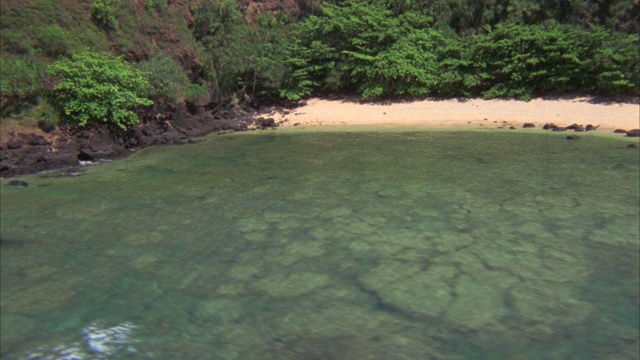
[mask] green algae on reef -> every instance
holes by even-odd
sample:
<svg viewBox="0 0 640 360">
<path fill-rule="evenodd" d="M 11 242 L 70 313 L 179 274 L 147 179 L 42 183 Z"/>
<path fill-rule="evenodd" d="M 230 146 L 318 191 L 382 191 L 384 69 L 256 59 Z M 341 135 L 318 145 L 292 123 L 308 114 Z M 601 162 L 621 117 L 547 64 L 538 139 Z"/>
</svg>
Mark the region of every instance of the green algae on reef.
<svg viewBox="0 0 640 360">
<path fill-rule="evenodd" d="M 88 168 L 83 177 L 28 176 L 28 188 L 10 188 L 1 180 L 1 358 L 62 358 L 62 351 L 74 352 L 83 358 L 356 359 L 595 359 L 638 358 L 638 275 L 640 223 L 640 152 L 625 146 L 638 140 L 586 134 L 574 143 L 557 134 L 489 131 L 425 131 L 388 129 L 375 131 L 283 132 L 213 136 L 198 144 L 145 149 L 123 160 Z M 99 336 L 106 340 L 100 344 L 90 341 Z"/>
</svg>

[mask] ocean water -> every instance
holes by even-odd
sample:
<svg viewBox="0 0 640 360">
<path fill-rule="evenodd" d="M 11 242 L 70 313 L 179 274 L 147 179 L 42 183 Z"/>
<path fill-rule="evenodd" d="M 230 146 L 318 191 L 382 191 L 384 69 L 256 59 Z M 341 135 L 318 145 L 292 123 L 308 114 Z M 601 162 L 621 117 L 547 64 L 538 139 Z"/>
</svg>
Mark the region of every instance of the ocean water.
<svg viewBox="0 0 640 360">
<path fill-rule="evenodd" d="M 208 136 L 192 144 L 143 149 L 122 160 L 81 168 L 84 176 L 67 176 L 61 171 L 24 177 L 27 188 L 7 187 L 8 179 L 1 180 L 0 281 L 1 359 L 581 359 L 638 359 L 639 353 L 640 150 L 627 147 L 638 140 L 588 133 L 569 141 L 565 134 L 518 130 L 456 131 L 410 129 L 347 129 L 315 131 L 271 131 Z"/>
</svg>

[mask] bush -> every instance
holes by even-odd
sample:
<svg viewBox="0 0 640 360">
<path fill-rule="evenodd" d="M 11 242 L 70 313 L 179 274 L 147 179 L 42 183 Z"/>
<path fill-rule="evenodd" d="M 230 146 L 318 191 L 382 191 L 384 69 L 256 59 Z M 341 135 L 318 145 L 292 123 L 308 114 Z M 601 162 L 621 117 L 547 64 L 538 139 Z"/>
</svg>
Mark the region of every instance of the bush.
<svg viewBox="0 0 640 360">
<path fill-rule="evenodd" d="M 480 90 L 486 98 L 507 97 L 518 97 L 525 100 L 536 94 L 555 92 L 555 93 L 588 90 L 592 81 L 590 75 L 591 56 L 589 47 L 585 41 L 585 32 L 551 23 L 544 25 L 499 25 L 492 29 L 485 35 L 476 36 L 469 60 L 474 64 Z"/>
<path fill-rule="evenodd" d="M 189 84 L 189 80 L 184 72 L 180 63 L 168 55 L 160 53 L 150 59 L 139 64 L 138 68 L 146 73 L 149 82 L 149 86 L 146 93 L 148 97 L 161 104 L 165 104 L 169 102 L 173 102 L 185 95 L 186 89 Z"/>
<path fill-rule="evenodd" d="M 113 58 L 109 53 L 84 51 L 73 55 L 71 59 L 63 59 L 56 62 L 48 68 L 48 74 L 58 77 L 60 81 L 49 94 L 49 101 L 62 120 L 83 126 L 90 122 L 101 122 L 112 123 L 123 129 L 138 123 L 139 119 L 133 110 L 141 106 L 152 105 L 152 101 L 142 97 L 149 85 L 145 73 L 136 69 L 121 57 Z"/>
<path fill-rule="evenodd" d="M 115 6 L 116 0 L 97 0 L 92 3 L 91 8 L 91 13 L 92 17 L 96 24 L 104 30 L 108 32 L 114 31 L 118 29 L 118 23 L 115 17 L 115 14 L 117 10 Z"/>
<path fill-rule="evenodd" d="M 206 88 L 200 85 L 195 84 L 191 84 L 186 90 L 186 92 L 185 96 L 187 100 L 194 100 L 192 99 L 208 96 L 209 94 Z"/>
<path fill-rule="evenodd" d="M 597 40 L 593 49 L 593 71 L 596 84 L 595 89 L 598 93 L 609 94 L 617 94 L 628 93 L 638 95 L 640 92 L 640 53 L 637 52 L 640 47 L 640 35 L 634 34 L 623 36 L 617 35 L 607 31 L 601 30 L 592 32 Z"/>
<path fill-rule="evenodd" d="M 36 41 L 38 48 L 42 50 L 45 55 L 53 58 L 67 55 L 73 46 L 73 42 L 72 38 L 68 32 L 53 24 L 53 26 L 41 27 L 36 34 Z"/>
<path fill-rule="evenodd" d="M 20 58 L 4 59 L 0 58 L 0 114 L 4 116 L 15 113 L 19 113 L 24 107 L 35 105 L 42 90 L 42 86 L 44 70 L 45 65 L 30 58 Z"/>
</svg>

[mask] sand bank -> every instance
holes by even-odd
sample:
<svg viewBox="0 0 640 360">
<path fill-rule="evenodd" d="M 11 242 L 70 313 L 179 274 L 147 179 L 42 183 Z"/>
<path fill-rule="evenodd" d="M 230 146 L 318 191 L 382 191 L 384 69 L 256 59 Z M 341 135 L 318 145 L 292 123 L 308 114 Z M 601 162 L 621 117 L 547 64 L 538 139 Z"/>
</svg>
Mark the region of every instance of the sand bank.
<svg viewBox="0 0 640 360">
<path fill-rule="evenodd" d="M 584 125 L 591 124 L 602 129 L 623 129 L 627 130 L 640 128 L 640 105 L 631 101 L 621 102 L 598 101 L 587 97 L 577 97 L 568 99 L 535 99 L 528 102 L 513 100 L 456 99 L 438 100 L 433 99 L 416 101 L 398 102 L 365 103 L 353 100 L 331 100 L 315 98 L 307 100 L 302 106 L 284 111 L 268 111 L 260 115 L 273 117 L 277 121 L 283 121 L 282 126 L 312 126 L 367 125 L 401 125 L 440 127 L 454 127 L 458 126 L 473 127 L 496 127 L 500 126 L 522 128 L 524 123 L 534 123 L 537 128 L 547 123 L 554 123 L 559 126 L 567 126 L 575 123 Z"/>
</svg>

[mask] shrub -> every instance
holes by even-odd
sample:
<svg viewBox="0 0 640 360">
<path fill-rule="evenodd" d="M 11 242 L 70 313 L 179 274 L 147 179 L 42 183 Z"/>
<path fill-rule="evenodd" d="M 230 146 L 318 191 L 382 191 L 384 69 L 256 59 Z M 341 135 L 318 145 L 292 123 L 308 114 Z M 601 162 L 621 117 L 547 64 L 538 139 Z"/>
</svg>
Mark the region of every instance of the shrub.
<svg viewBox="0 0 640 360">
<path fill-rule="evenodd" d="M 189 83 L 189 80 L 184 72 L 180 63 L 168 55 L 163 53 L 159 53 L 150 59 L 139 64 L 138 68 L 146 73 L 149 84 L 146 95 L 157 102 L 163 104 L 176 101 L 185 94 L 185 90 Z"/>
<path fill-rule="evenodd" d="M 0 58 L 0 112 L 3 116 L 19 112 L 24 108 L 36 104 L 39 96 L 42 90 L 42 84 L 45 65 L 30 58 L 20 58 L 4 59 Z"/>
<path fill-rule="evenodd" d="M 73 40 L 69 33 L 56 25 L 51 25 L 53 26 L 41 27 L 36 34 L 36 41 L 37 45 L 43 52 L 47 56 L 51 57 L 66 56 L 72 47 Z"/>
<path fill-rule="evenodd" d="M 115 6 L 116 0 L 97 0 L 92 3 L 91 8 L 91 13 L 92 17 L 96 24 L 107 32 L 114 31 L 118 29 L 118 23 L 115 17 L 115 14 L 117 10 Z"/>
<path fill-rule="evenodd" d="M 134 111 L 137 107 L 151 105 L 152 101 L 142 97 L 149 85 L 145 73 L 136 69 L 121 57 L 113 58 L 109 53 L 85 51 L 73 54 L 72 59 L 62 59 L 51 65 L 47 70 L 50 75 L 58 77 L 60 81 L 49 94 L 49 101 L 62 120 L 83 126 L 90 122 L 100 122 L 112 123 L 123 129 L 138 123 L 139 119 Z"/>
<path fill-rule="evenodd" d="M 190 100 L 201 97 L 204 97 L 208 95 L 208 92 L 206 88 L 200 85 L 196 84 L 192 84 L 186 89 L 186 93 L 185 95 L 187 100 Z"/>
</svg>

